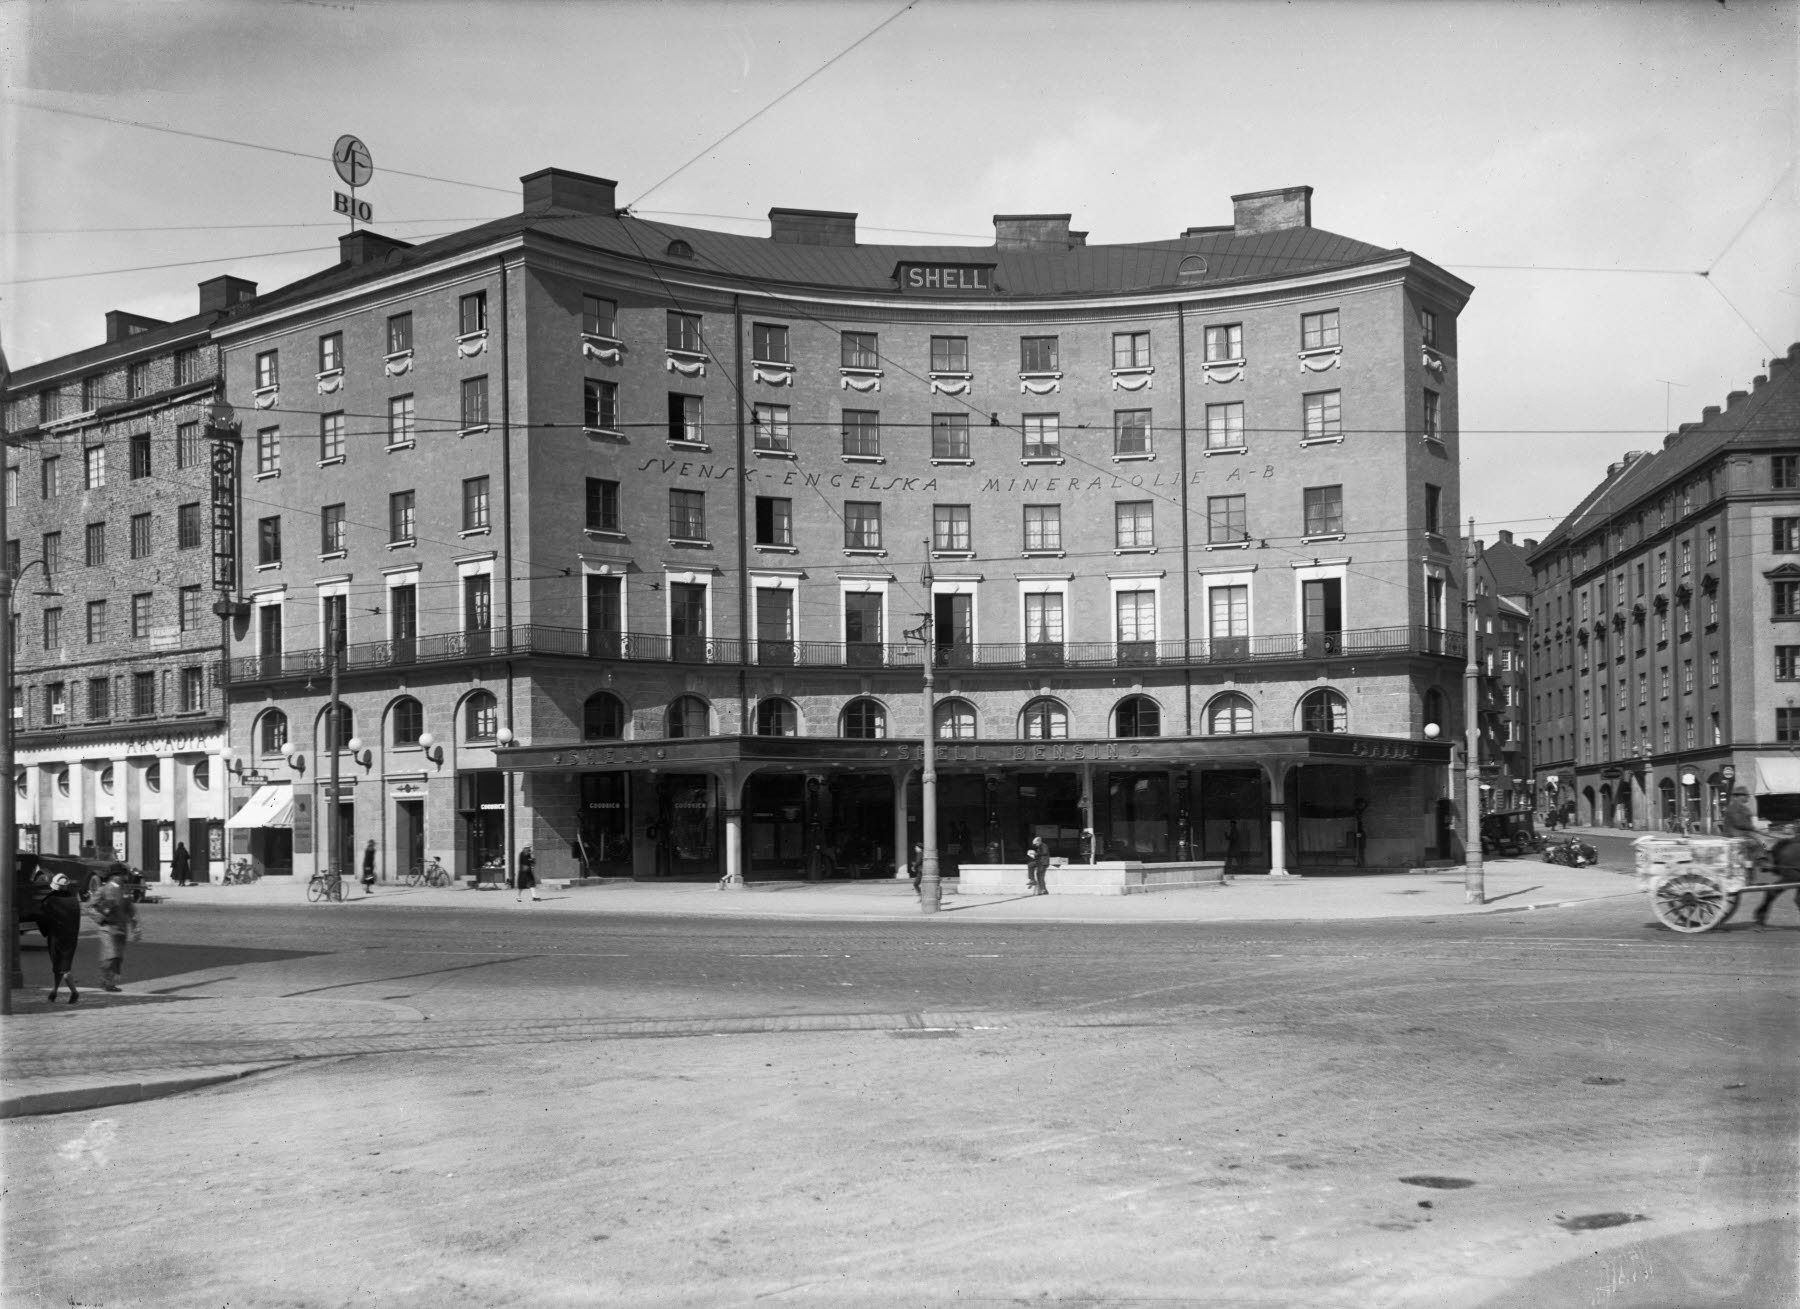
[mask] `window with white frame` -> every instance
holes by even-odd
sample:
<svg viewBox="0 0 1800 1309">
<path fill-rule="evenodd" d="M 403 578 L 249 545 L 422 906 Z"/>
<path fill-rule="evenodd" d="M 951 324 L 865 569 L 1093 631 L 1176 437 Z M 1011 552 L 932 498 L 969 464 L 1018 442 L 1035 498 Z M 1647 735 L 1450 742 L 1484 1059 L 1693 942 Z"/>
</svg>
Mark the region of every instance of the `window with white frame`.
<svg viewBox="0 0 1800 1309">
<path fill-rule="evenodd" d="M 1223 404 L 1209 404 L 1206 408 L 1206 449 L 1211 450 L 1239 450 L 1245 448 L 1244 406 L 1240 401 Z"/>
<path fill-rule="evenodd" d="M 1053 552 L 1062 550 L 1060 504 L 1034 505 L 1023 505 L 1023 549 L 1028 552 Z"/>
<path fill-rule="evenodd" d="M 1115 548 L 1119 550 L 1131 550 L 1148 549 L 1154 547 L 1153 502 L 1149 500 L 1115 502 Z"/>
<path fill-rule="evenodd" d="M 753 410 L 753 441 L 755 449 L 773 452 L 790 452 L 789 406 L 766 403 L 755 403 Z"/>
<path fill-rule="evenodd" d="M 1238 362 L 1244 358 L 1242 328 L 1241 324 L 1206 326 L 1204 330 L 1204 362 L 1209 363 Z"/>
<path fill-rule="evenodd" d="M 1027 414 L 1022 416 L 1022 430 L 1023 440 L 1022 457 L 1026 459 L 1048 459 L 1061 457 L 1059 413 Z"/>
<path fill-rule="evenodd" d="M 1146 455 L 1152 452 L 1152 437 L 1151 410 L 1146 409 L 1115 410 L 1114 419 L 1114 456 Z"/>
</svg>

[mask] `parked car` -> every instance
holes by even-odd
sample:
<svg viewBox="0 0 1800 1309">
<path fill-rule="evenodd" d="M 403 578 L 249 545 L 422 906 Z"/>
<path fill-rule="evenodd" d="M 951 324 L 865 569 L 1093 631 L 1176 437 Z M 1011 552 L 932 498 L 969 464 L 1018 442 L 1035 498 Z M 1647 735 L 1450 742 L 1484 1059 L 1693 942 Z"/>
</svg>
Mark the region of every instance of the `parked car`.
<svg viewBox="0 0 1800 1309">
<path fill-rule="evenodd" d="M 34 861 L 33 875 L 42 874 L 42 883 L 47 886 L 49 879 L 57 873 L 66 874 L 78 890 L 82 899 L 87 900 L 97 893 L 115 869 L 125 873 L 127 889 L 133 900 L 141 902 L 145 896 L 145 884 L 141 872 L 118 861 L 94 857 L 42 853 L 33 855 L 22 852 L 16 857 L 21 868 L 27 860 Z"/>
<path fill-rule="evenodd" d="M 1481 842 L 1483 855 L 1518 856 L 1537 849 L 1540 843 L 1534 827 L 1534 812 L 1529 809 L 1492 812 L 1481 818 Z"/>
</svg>

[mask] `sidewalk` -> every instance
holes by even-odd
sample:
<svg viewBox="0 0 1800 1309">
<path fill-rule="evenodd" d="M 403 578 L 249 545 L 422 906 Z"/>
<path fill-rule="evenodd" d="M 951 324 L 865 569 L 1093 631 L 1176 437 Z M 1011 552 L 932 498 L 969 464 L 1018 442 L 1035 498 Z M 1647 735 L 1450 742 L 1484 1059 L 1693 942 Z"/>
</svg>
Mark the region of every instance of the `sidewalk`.
<svg viewBox="0 0 1800 1309">
<path fill-rule="evenodd" d="M 540 902 L 518 902 L 511 890 L 413 889 L 381 884 L 371 898 L 348 886 L 345 902 L 307 906 L 317 913 L 402 915 L 421 907 L 491 914 L 624 914 L 933 924 L 974 923 L 1189 924 L 1443 918 L 1559 908 L 1591 901 L 1641 895 L 1631 875 L 1595 868 L 1575 869 L 1520 859 L 1486 863 L 1484 904 L 1466 904 L 1463 870 L 1293 878 L 1239 877 L 1220 887 L 1117 896 L 960 896 L 948 881 L 938 915 L 923 915 L 909 881 L 752 882 L 743 891 L 722 891 L 713 883 L 545 883 Z M 293 1064 L 296 1059 L 347 1053 L 415 1031 L 419 1016 L 401 1006 L 339 1001 L 217 997 L 185 1000 L 157 1027 L 169 1041 L 144 1047 L 150 1029 L 129 1009 L 164 1006 L 171 979 L 162 977 L 151 991 L 128 983 L 116 997 L 85 990 L 81 1007 L 50 1006 L 38 991 L 15 992 L 15 1014 L 6 1022 L 6 1080 L 0 1096 L 0 1118 L 94 1109 L 177 1093 Z M 188 905 L 307 905 L 305 879 L 270 878 L 248 886 L 154 884 L 144 914 L 153 931 L 157 914 Z"/>
<path fill-rule="evenodd" d="M 1485 903 L 1467 904 L 1461 866 L 1402 874 L 1356 874 L 1276 878 L 1240 875 L 1221 886 L 1118 896 L 1062 895 L 960 895 L 954 879 L 944 881 L 941 912 L 989 922 L 1171 922 L 1320 921 L 1378 918 L 1436 917 L 1558 907 L 1587 900 L 1638 893 L 1631 874 L 1596 868 L 1575 869 L 1528 859 L 1497 859 L 1484 864 Z M 463 885 L 439 890 L 380 884 L 372 897 L 346 880 L 344 904 L 317 906 L 323 912 L 375 912 L 421 906 L 456 907 L 497 912 L 595 912 L 626 914 L 850 920 L 924 918 L 909 881 L 894 879 L 832 882 L 752 881 L 742 890 L 726 891 L 713 882 L 637 882 L 622 880 L 572 885 L 551 879 L 540 886 L 541 901 L 518 903 L 512 890 L 476 890 Z M 155 884 L 151 892 L 165 904 L 305 904 L 305 879 L 269 878 L 245 886 Z"/>
</svg>

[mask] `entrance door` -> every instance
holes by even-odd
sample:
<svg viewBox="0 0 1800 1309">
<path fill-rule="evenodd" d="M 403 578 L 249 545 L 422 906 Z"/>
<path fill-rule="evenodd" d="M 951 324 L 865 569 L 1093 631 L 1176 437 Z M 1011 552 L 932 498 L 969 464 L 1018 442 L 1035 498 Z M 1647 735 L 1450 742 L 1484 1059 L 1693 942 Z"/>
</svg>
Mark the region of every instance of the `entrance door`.
<svg viewBox="0 0 1800 1309">
<path fill-rule="evenodd" d="M 421 865 L 425 860 L 424 800 L 418 799 L 396 801 L 396 843 L 397 873 L 404 874 Z"/>
<path fill-rule="evenodd" d="M 625 773 L 591 773 L 581 775 L 579 844 L 585 876 L 630 877 L 633 870 L 629 776 Z"/>
<path fill-rule="evenodd" d="M 855 666 L 873 666 L 883 663 L 883 644 L 882 607 L 884 598 L 881 594 L 857 592 L 844 595 L 844 630 L 846 649 L 846 663 Z"/>
<path fill-rule="evenodd" d="M 258 607 L 258 648 L 264 676 L 274 676 L 280 673 L 283 638 L 282 625 L 282 611 L 279 605 L 269 604 Z"/>
<path fill-rule="evenodd" d="M 140 819 L 139 824 L 139 853 L 140 869 L 147 880 L 160 880 L 162 867 L 160 858 L 159 823 L 154 820 Z"/>
<path fill-rule="evenodd" d="M 706 655 L 706 585 L 691 583 L 673 583 L 669 586 L 671 657 L 677 661 L 704 662 Z"/>
<path fill-rule="evenodd" d="M 1201 858 L 1225 860 L 1228 871 L 1264 869 L 1269 866 L 1267 847 L 1268 813 L 1265 799 L 1263 775 L 1259 769 L 1241 770 L 1210 770 L 1200 773 Z"/>
<path fill-rule="evenodd" d="M 1309 580 L 1303 583 L 1303 628 L 1305 636 L 1305 652 L 1309 655 L 1336 655 L 1342 653 L 1342 618 L 1341 581 L 1337 579 Z"/>
<path fill-rule="evenodd" d="M 464 624 L 467 652 L 476 655 L 484 655 L 492 652 L 492 578 L 487 573 L 465 577 L 463 581 L 464 603 Z"/>
<path fill-rule="evenodd" d="M 417 650 L 417 589 L 415 584 L 391 587 L 389 591 L 392 655 L 394 663 L 411 663 L 415 661 Z"/>
<path fill-rule="evenodd" d="M 762 664 L 791 664 L 795 662 L 793 611 L 794 591 L 777 588 L 756 589 L 757 661 Z"/>
<path fill-rule="evenodd" d="M 751 778 L 745 789 L 747 826 L 747 862 L 749 871 L 792 876 L 804 873 L 806 862 L 806 779 L 799 775 L 758 775 Z"/>
<path fill-rule="evenodd" d="M 586 578 L 586 596 L 588 651 L 590 655 L 617 658 L 621 655 L 622 635 L 622 606 L 621 577 L 590 573 Z"/>
<path fill-rule="evenodd" d="M 972 623 L 972 596 L 964 593 L 937 594 L 933 600 L 933 632 L 938 666 L 968 666 L 973 660 Z"/>
<path fill-rule="evenodd" d="M 720 866 L 716 779 L 706 774 L 668 774 L 664 780 L 660 797 L 658 832 L 658 864 L 663 875 L 678 877 L 718 877 L 723 870 Z"/>
<path fill-rule="evenodd" d="M 338 805 L 338 840 L 337 869 L 346 876 L 352 876 L 356 868 L 355 857 L 355 838 L 354 805 L 351 801 L 340 801 Z"/>
</svg>

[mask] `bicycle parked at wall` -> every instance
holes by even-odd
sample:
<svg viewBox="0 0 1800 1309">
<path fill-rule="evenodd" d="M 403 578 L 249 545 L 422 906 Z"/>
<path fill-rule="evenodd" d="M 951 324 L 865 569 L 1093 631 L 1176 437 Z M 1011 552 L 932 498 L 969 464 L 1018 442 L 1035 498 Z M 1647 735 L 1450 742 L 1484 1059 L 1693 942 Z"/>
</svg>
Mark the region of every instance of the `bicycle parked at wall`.
<svg viewBox="0 0 1800 1309">
<path fill-rule="evenodd" d="M 407 886 L 416 887 L 422 884 L 430 887 L 447 888 L 451 883 L 451 875 L 436 856 L 413 866 L 407 876 Z"/>
<path fill-rule="evenodd" d="M 343 877 L 335 871 L 315 872 L 309 879 L 307 892 L 308 900 L 314 902 L 325 900 L 339 902 L 343 901 Z"/>
<path fill-rule="evenodd" d="M 246 885 L 260 880 L 261 874 L 248 857 L 240 857 L 230 864 L 224 874 L 224 884 L 229 885 Z"/>
</svg>

